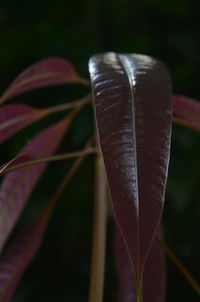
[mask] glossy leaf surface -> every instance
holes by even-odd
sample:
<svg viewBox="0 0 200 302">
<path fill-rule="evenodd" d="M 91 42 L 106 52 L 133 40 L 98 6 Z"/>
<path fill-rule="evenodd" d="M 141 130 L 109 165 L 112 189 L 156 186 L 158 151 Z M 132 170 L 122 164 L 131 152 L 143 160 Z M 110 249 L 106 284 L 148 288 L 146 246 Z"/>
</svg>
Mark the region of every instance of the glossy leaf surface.
<svg viewBox="0 0 200 302">
<path fill-rule="evenodd" d="M 155 239 L 148 255 L 144 271 L 143 280 L 143 302 L 165 302 L 165 283 L 166 277 L 164 252 L 157 239 Z M 121 302 L 136 302 L 136 295 L 134 285 L 134 276 L 131 267 L 127 251 L 124 244 L 121 236 L 118 230 L 116 228 L 115 239 L 115 256 L 117 273 L 118 275 L 120 295 L 119 300 Z"/>
<path fill-rule="evenodd" d="M 116 220 L 124 239 L 131 261 L 132 268 L 135 274 L 137 297 L 139 302 L 141 289 L 141 282 L 145 261 L 159 225 L 163 207 L 169 158 L 172 112 L 172 102 L 170 76 L 164 64 L 152 58 L 142 55 L 124 55 L 112 53 L 93 56 L 90 60 L 89 66 L 93 88 L 95 112 L 100 145 L 105 165 L 110 193 Z"/>
<path fill-rule="evenodd" d="M 47 163 L 42 163 L 37 165 L 27 167 L 11 172 L 5 176 L 0 188 L 0 248 L 2 248 L 8 236 L 20 214 L 30 195 L 42 174 L 47 166 Z M 43 131 L 38 135 L 22 150 L 20 155 L 25 154 L 33 158 L 45 157 L 49 156 L 55 152 L 65 134 L 66 130 L 69 125 L 74 113 L 73 113 L 64 120 L 48 128 Z"/>
<path fill-rule="evenodd" d="M 179 95 L 174 95 L 173 100 L 174 117 L 174 121 L 187 127 L 191 128 L 195 130 L 200 131 L 200 102 L 199 102 L 195 100 L 194 99 Z"/>
<path fill-rule="evenodd" d="M 33 65 L 21 73 L 13 82 L 8 88 L 5 92 L 0 99 L 0 103 L 4 102 L 12 97 L 30 90 L 38 88 L 47 86 L 67 83 L 74 82 L 81 82 L 81 77 L 77 73 L 71 63 L 63 59 L 57 58 L 52 58 L 43 60 Z"/>
<path fill-rule="evenodd" d="M 20 104 L 11 104 L 0 107 L 0 143 L 4 142 L 8 138 L 13 135 L 24 127 L 42 117 L 45 113 L 44 111 L 36 109 L 26 105 Z"/>
</svg>

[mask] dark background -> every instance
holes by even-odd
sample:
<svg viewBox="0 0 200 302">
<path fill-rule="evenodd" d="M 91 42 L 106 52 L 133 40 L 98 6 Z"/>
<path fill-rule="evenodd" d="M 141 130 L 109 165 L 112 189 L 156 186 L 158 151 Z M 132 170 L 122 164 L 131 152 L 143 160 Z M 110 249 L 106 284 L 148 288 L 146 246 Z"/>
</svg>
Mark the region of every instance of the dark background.
<svg viewBox="0 0 200 302">
<path fill-rule="evenodd" d="M 12 1 L 7 0 L 0 3 L 0 88 L 2 92 L 20 71 L 41 59 L 53 56 L 65 58 L 71 61 L 82 76 L 89 78 L 87 65 L 89 57 L 96 53 L 108 51 L 148 54 L 163 60 L 171 71 L 174 93 L 187 95 L 200 100 L 200 1 L 196 0 L 148 0 L 144 1 L 118 0 L 40 1 Z M 93 181 L 93 157 L 90 156 L 81 167 L 63 196 L 52 218 L 43 244 L 40 251 L 28 270 L 16 293 L 15 302 L 32 301 L 64 301 L 77 302 L 87 301 L 91 252 Z M 200 185 L 200 135 L 177 125 L 173 129 L 171 158 L 164 219 L 165 235 L 166 241 L 198 280 L 200 280 L 200 217 L 199 189 Z M 37 215 L 42 207 L 46 203 L 72 161 L 51 164 L 34 193 L 22 216 L 21 225 Z M 72 101 L 88 93 L 87 89 L 77 85 L 70 85 L 37 90 L 16 98 L 13 102 L 25 102 L 36 107 L 40 107 Z M 88 106 L 75 120 L 64 143 L 57 152 L 63 152 L 80 149 L 94 131 L 92 110 Z M 200 301 L 198 296 L 171 262 L 167 260 L 168 277 L 167 302 L 183 301 Z M 1 162 L 9 159 L 38 131 L 61 116 L 55 116 L 39 122 L 14 136 L 12 140 L 1 147 Z M 116 289 L 117 285 L 113 264 L 112 237 L 112 221 L 110 218 L 108 236 L 105 291 L 105 301 L 116 301 L 117 293 Z"/>
</svg>

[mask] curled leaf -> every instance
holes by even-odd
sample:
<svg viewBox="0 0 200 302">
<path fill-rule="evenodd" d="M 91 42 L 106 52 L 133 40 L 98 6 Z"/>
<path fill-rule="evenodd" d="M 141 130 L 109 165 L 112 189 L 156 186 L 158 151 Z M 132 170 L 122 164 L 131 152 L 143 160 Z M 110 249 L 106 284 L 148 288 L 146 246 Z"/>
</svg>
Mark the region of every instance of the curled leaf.
<svg viewBox="0 0 200 302">
<path fill-rule="evenodd" d="M 147 56 L 141 55 L 128 55 L 112 53 L 101 54 L 90 58 L 89 66 L 93 88 L 94 103 L 99 140 L 106 171 L 109 188 L 115 217 L 125 242 L 129 254 L 134 275 L 137 295 L 137 301 L 140 301 L 142 276 L 146 259 L 158 229 L 163 208 L 165 188 L 168 168 L 171 132 L 172 108 L 171 82 L 168 71 L 163 63 Z"/>
<path fill-rule="evenodd" d="M 69 61 L 59 58 L 51 58 L 44 60 L 40 61 L 25 70 L 15 79 L 4 93 L 0 99 L 0 104 L 11 98 L 17 95 L 33 89 L 47 86 L 54 85 L 77 82 L 84 83 L 84 79 L 83 79 L 78 75 L 73 66 Z"/>
</svg>

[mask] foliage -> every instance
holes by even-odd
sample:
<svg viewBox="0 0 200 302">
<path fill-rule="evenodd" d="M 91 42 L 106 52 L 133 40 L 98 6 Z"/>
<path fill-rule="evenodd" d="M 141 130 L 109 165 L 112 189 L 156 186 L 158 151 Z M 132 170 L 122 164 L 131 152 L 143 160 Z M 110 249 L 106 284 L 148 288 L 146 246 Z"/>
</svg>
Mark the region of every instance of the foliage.
<svg viewBox="0 0 200 302">
<path fill-rule="evenodd" d="M 104 175 L 104 164 L 116 224 L 115 251 L 121 301 L 138 302 L 162 302 L 165 298 L 165 282 L 164 249 L 188 280 L 196 291 L 200 293 L 199 285 L 173 253 L 167 244 L 163 241 L 160 226 L 163 208 L 169 158 L 172 115 L 172 97 L 170 77 L 164 63 L 143 55 L 119 55 L 112 52 L 90 58 L 89 66 L 93 91 L 95 113 L 99 145 L 92 137 L 81 151 L 54 155 L 74 119 L 83 107 L 91 101 L 90 95 L 73 102 L 42 109 L 38 109 L 22 104 L 1 105 L 0 114 L 0 139 L 1 143 L 26 126 L 50 115 L 70 109 L 70 113 L 59 121 L 39 132 L 19 153 L 16 157 L 1 166 L 1 174 L 9 173 L 3 179 L 0 190 L 1 201 L 1 228 L 0 245 L 3 250 L 0 262 L 0 301 L 10 301 L 17 285 L 25 270 L 35 255 L 42 241 L 50 217 L 67 184 L 87 154 L 96 154 L 96 188 L 91 278 L 90 287 L 90 301 L 102 301 L 103 289 L 106 236 L 106 226 L 108 214 L 105 202 L 106 196 L 106 181 Z M 90 82 L 78 75 L 71 63 L 59 58 L 52 58 L 37 63 L 19 75 L 3 94 L 0 100 L 1 104 L 27 91 L 42 87 L 67 83 L 78 83 L 89 87 Z M 50 200 L 37 217 L 10 237 L 11 232 L 35 187 L 50 161 L 64 160 L 72 157 L 78 157 L 61 182 Z M 200 106 L 196 101 L 180 96 L 174 96 L 174 121 L 199 131 L 199 118 Z"/>
</svg>

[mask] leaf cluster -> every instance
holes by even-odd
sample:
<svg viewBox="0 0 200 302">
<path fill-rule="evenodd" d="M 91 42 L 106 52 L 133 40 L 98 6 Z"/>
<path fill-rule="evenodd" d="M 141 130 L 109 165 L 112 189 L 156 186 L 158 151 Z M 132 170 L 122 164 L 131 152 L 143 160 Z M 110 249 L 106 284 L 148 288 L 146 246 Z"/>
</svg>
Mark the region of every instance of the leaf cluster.
<svg viewBox="0 0 200 302">
<path fill-rule="evenodd" d="M 4 175 L 0 189 L 0 224 L 1 228 L 0 245 L 2 252 L 0 260 L 0 301 L 10 301 L 21 278 L 40 247 L 50 218 L 57 203 L 69 182 L 85 157 L 90 154 L 95 154 L 95 186 L 92 258 L 89 301 L 101 302 L 103 298 L 107 219 L 110 214 L 107 207 L 107 198 L 111 201 L 115 225 L 115 255 L 116 267 L 119 283 L 119 298 L 121 302 L 165 302 L 166 276 L 164 253 L 166 252 L 196 291 L 200 295 L 200 286 L 164 241 L 161 218 L 163 211 L 169 159 L 172 121 L 200 132 L 200 106 L 198 102 L 187 97 L 172 95 L 170 75 L 165 65 L 161 62 L 145 55 L 107 53 L 91 57 L 89 65 L 93 93 L 73 102 L 41 109 L 18 103 L 4 104 L 18 95 L 37 88 L 61 84 L 76 83 L 90 87 L 90 81 L 80 76 L 70 62 L 59 58 L 52 58 L 38 62 L 20 74 L 0 97 L 0 144 L 25 127 L 55 113 L 69 111 L 65 117 L 40 132 L 12 159 L 0 166 L 0 173 Z M 57 189 L 39 215 L 11 238 L 8 245 L 6 244 L 23 210 L 46 168 L 49 162 L 69 159 L 77 158 L 59 184 Z M 85 145 L 83 150 L 59 154 L 54 154 L 62 142 L 74 119 L 84 107 L 91 102 L 93 97 L 97 133 Z"/>
</svg>

